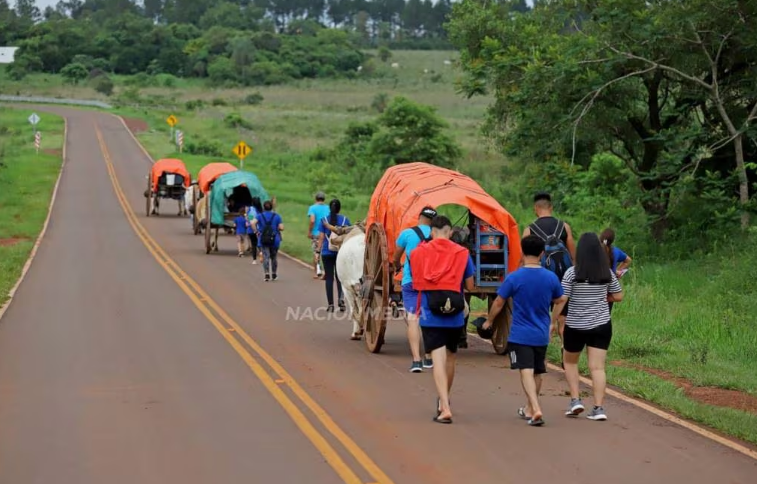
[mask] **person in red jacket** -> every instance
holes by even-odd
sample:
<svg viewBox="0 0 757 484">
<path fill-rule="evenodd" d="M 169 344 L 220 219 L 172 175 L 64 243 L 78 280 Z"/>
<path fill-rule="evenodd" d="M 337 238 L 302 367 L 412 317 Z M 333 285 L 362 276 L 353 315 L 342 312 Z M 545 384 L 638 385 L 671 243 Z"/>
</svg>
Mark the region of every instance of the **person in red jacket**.
<svg viewBox="0 0 757 484">
<path fill-rule="evenodd" d="M 461 329 L 464 325 L 464 312 L 465 306 L 464 289 L 474 291 L 474 266 L 468 250 L 450 240 L 452 229 L 450 220 L 443 216 L 436 216 L 431 223 L 432 241 L 422 243 L 416 248 L 410 261 L 412 277 L 413 289 L 419 292 L 418 303 L 419 319 L 426 351 L 431 353 L 433 364 L 433 374 L 438 394 L 434 422 L 448 424 L 452 423 L 449 395 L 454 378 L 456 357 Z"/>
</svg>

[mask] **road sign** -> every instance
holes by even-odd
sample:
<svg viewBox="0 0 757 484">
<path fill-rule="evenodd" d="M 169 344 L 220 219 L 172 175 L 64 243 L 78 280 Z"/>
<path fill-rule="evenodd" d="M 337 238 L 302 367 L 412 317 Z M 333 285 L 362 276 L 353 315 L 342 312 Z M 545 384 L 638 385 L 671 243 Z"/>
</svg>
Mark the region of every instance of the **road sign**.
<svg viewBox="0 0 757 484">
<path fill-rule="evenodd" d="M 40 117 L 35 113 L 33 113 L 29 116 L 28 121 L 34 126 L 35 126 L 39 123 L 40 119 Z"/>
<path fill-rule="evenodd" d="M 173 127 L 178 123 L 178 119 L 173 115 L 170 115 L 166 120 L 166 121 L 169 125 L 169 126 Z"/>
<path fill-rule="evenodd" d="M 35 148 L 37 153 L 38 153 L 40 148 L 41 142 L 41 134 L 38 130 L 35 134 Z"/>
<path fill-rule="evenodd" d="M 252 148 L 245 143 L 244 141 L 240 141 L 234 148 L 232 151 L 241 161 L 245 159 L 248 155 L 252 153 Z"/>
</svg>

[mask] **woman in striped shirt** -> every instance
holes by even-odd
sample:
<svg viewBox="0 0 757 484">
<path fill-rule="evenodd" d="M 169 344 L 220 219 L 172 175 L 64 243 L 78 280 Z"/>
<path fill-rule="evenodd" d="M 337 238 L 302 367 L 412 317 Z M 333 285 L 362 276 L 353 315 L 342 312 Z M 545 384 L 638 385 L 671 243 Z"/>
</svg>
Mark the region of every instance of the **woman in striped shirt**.
<svg viewBox="0 0 757 484">
<path fill-rule="evenodd" d="M 594 406 L 587 418 L 594 420 L 606 420 L 607 416 L 603 408 L 603 403 L 606 385 L 605 362 L 612 335 L 612 328 L 608 303 L 621 301 L 624 296 L 616 275 L 612 271 L 605 250 L 597 235 L 593 233 L 583 233 L 578 244 L 575 265 L 567 270 L 562 280 L 564 295 L 569 299 L 568 312 L 563 335 L 564 349 L 564 368 L 572 399 L 565 416 L 575 417 L 585 410 L 579 394 L 579 378 L 578 363 L 582 350 L 586 347 L 594 394 Z M 559 315 L 565 303 L 560 303 L 554 308 L 553 315 Z"/>
</svg>

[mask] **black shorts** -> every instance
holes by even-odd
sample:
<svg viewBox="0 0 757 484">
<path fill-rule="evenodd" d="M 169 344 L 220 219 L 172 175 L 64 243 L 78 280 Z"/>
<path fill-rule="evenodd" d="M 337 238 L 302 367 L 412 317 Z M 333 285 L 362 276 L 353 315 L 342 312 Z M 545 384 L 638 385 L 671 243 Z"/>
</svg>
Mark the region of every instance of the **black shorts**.
<svg viewBox="0 0 757 484">
<path fill-rule="evenodd" d="M 426 353 L 430 353 L 434 350 L 445 346 L 450 353 L 456 353 L 458 348 L 458 344 L 460 340 L 461 331 L 461 327 L 425 327 L 421 327 L 423 338 L 424 348 Z"/>
<path fill-rule="evenodd" d="M 535 346 L 523 345 L 515 343 L 508 343 L 507 351 L 509 355 L 511 364 L 511 369 L 515 370 L 528 369 L 533 369 L 535 374 L 542 374 L 546 373 L 546 358 L 547 346 Z"/>
<path fill-rule="evenodd" d="M 580 353 L 585 346 L 605 350 L 609 348 L 612 337 L 612 326 L 610 322 L 591 329 L 585 330 L 572 328 L 566 325 L 564 329 L 563 344 L 565 351 L 572 353 Z"/>
</svg>

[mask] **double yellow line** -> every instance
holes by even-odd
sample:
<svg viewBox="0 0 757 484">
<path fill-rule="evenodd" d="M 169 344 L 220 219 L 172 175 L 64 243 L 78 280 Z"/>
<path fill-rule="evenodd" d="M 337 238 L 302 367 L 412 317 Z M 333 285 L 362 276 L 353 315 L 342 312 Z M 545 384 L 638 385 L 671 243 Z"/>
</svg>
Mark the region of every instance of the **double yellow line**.
<svg viewBox="0 0 757 484">
<path fill-rule="evenodd" d="M 311 411 L 315 418 L 342 446 L 378 484 L 394 484 L 391 480 L 304 390 L 280 364 L 273 358 L 254 340 L 174 261 L 167 254 L 149 234 L 139 221 L 129 204 L 117 178 L 109 152 L 98 125 L 95 123 L 95 131 L 116 195 L 129 223 L 148 250 L 176 283 L 237 353 L 286 412 L 302 432 L 311 442 L 346 484 L 364 484 L 359 477 L 284 391 L 280 386 L 287 386 L 300 402 Z M 267 364 L 278 379 L 274 379 L 255 356 Z M 241 344 L 240 339 L 248 346 Z M 256 355 L 251 354 L 247 347 Z"/>
</svg>

